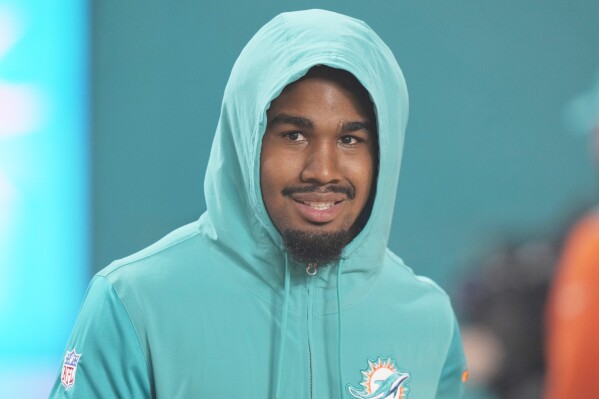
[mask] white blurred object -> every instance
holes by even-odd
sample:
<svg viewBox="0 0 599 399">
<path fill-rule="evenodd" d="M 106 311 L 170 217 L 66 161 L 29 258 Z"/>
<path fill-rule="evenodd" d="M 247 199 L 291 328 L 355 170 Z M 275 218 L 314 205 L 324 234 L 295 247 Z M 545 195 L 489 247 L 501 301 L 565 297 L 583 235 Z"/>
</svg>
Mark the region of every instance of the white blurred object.
<svg viewBox="0 0 599 399">
<path fill-rule="evenodd" d="M 495 377 L 501 368 L 504 357 L 502 345 L 495 333 L 491 329 L 473 324 L 461 327 L 462 338 L 469 374 L 469 384 L 480 386 L 488 386 L 490 381 Z"/>
</svg>

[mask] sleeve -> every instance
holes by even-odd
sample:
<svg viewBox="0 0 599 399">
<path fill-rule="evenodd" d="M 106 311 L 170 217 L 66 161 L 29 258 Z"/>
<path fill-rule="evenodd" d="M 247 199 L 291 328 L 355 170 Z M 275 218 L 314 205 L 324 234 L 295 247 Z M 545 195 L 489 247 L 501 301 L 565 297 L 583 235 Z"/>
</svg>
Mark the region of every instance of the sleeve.
<svg viewBox="0 0 599 399">
<path fill-rule="evenodd" d="M 152 398 L 149 368 L 135 329 L 121 300 L 108 280 L 101 276 L 96 276 L 91 282 L 67 346 L 64 358 L 49 398 Z"/>
<path fill-rule="evenodd" d="M 441 372 L 436 394 L 435 399 L 458 399 L 462 397 L 465 383 L 467 379 L 466 362 L 458 323 L 454 316 L 453 323 L 453 333 L 452 338 L 445 360 L 443 368 Z"/>
</svg>

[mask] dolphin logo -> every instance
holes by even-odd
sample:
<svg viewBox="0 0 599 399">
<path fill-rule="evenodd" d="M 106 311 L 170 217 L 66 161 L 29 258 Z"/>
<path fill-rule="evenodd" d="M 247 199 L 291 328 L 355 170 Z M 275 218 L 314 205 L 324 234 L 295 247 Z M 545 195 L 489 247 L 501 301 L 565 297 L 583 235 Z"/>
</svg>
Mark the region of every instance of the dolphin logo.
<svg viewBox="0 0 599 399">
<path fill-rule="evenodd" d="M 404 382 L 409 378 L 409 374 L 395 371 L 385 379 L 374 381 L 378 386 L 375 391 L 371 393 L 359 390 L 351 386 L 348 387 L 348 391 L 353 398 L 360 399 L 396 399 L 397 397 L 398 391 Z"/>
</svg>

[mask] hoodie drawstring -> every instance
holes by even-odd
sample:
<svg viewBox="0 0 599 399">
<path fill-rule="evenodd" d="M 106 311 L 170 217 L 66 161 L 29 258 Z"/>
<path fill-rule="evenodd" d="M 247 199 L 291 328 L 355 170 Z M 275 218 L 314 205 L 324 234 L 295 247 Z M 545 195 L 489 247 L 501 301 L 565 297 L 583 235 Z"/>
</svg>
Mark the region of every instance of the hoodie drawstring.
<svg viewBox="0 0 599 399">
<path fill-rule="evenodd" d="M 343 258 L 342 257 L 338 265 L 337 274 L 337 289 L 338 323 L 338 373 L 340 388 L 340 398 L 342 399 L 344 397 L 343 376 L 342 366 L 343 364 L 342 351 L 343 347 L 342 342 L 342 313 L 341 290 L 341 274 L 343 262 Z"/>
<path fill-rule="evenodd" d="M 281 386 L 281 381 L 283 365 L 284 352 L 287 327 L 290 289 L 290 274 L 288 256 L 285 251 L 285 266 L 284 289 L 283 311 L 282 316 L 282 325 L 280 331 L 280 335 L 278 355 L 279 357 L 276 377 L 275 394 L 275 398 L 281 398 L 280 392 Z"/>
</svg>

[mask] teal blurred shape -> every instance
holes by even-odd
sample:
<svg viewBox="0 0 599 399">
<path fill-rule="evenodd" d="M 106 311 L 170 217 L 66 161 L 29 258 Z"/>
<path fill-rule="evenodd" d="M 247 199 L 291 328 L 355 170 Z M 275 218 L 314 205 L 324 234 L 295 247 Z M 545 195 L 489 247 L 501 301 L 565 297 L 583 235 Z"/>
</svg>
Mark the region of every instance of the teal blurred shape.
<svg viewBox="0 0 599 399">
<path fill-rule="evenodd" d="M 589 134 L 599 127 L 599 71 L 597 71 L 593 82 L 588 88 L 570 101 L 567 105 L 565 115 L 567 125 L 574 133 L 581 134 Z"/>
</svg>

